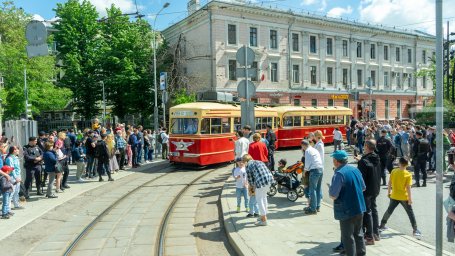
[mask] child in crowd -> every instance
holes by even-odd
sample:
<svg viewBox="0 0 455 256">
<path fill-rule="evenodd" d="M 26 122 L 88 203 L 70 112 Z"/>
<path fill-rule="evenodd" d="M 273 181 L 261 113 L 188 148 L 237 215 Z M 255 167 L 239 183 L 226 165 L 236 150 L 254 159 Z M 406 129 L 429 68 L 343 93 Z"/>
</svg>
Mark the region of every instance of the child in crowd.
<svg viewBox="0 0 455 256">
<path fill-rule="evenodd" d="M 413 230 L 413 235 L 419 240 L 421 236 L 421 232 L 417 229 L 417 225 L 414 213 L 412 207 L 412 197 L 411 190 L 412 178 L 412 174 L 406 169 L 409 163 L 407 159 L 402 156 L 399 160 L 399 168 L 393 169 L 390 175 L 388 187 L 388 195 L 390 199 L 389 206 L 383 217 L 381 221 L 380 230 L 384 230 L 388 229 L 385 226 L 388 220 L 399 203 L 403 206 L 410 220 Z"/>
<path fill-rule="evenodd" d="M 259 211 L 257 201 L 256 202 L 255 190 L 254 186 L 248 186 L 249 204 L 249 212 L 247 216 L 245 217 L 259 217 Z"/>
<path fill-rule="evenodd" d="M 0 184 L 2 196 L 2 219 L 9 219 L 12 214 L 10 211 L 10 209 L 11 193 L 13 192 L 13 188 L 14 184 L 11 182 L 12 178 L 8 179 L 10 172 L 14 170 L 14 168 L 6 165 L 4 165 L 1 169 L 2 175 L 0 175 Z"/>
<path fill-rule="evenodd" d="M 79 182 L 84 182 L 84 180 L 80 177 L 82 176 L 85 169 L 85 157 L 84 150 L 82 146 L 82 142 L 80 141 L 76 141 L 75 147 L 72 152 L 72 157 L 74 162 L 76 162 L 77 167 L 76 176 L 76 180 Z"/>
<path fill-rule="evenodd" d="M 241 200 L 242 196 L 244 197 L 244 201 L 245 207 L 247 212 L 249 212 L 248 203 L 248 198 L 247 191 L 248 185 L 246 171 L 244 161 L 243 163 L 242 158 L 239 157 L 235 159 L 237 167 L 233 170 L 233 176 L 236 180 L 236 185 L 237 207 L 237 213 L 241 212 L 240 211 Z"/>
<path fill-rule="evenodd" d="M 283 173 L 286 168 L 287 160 L 285 159 L 281 159 L 280 161 L 279 159 L 278 166 L 278 172 Z"/>
</svg>

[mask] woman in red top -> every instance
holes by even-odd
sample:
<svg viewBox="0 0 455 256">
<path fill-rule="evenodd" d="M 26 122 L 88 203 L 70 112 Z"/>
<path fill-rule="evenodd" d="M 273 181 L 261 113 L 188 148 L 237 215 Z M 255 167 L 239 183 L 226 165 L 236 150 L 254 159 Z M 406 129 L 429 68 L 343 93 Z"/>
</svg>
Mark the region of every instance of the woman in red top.
<svg viewBox="0 0 455 256">
<path fill-rule="evenodd" d="M 266 144 L 260 141 L 261 140 L 261 136 L 258 132 L 253 135 L 253 141 L 249 146 L 248 154 L 252 156 L 253 160 L 257 160 L 266 163 L 268 162 L 268 150 Z"/>
</svg>

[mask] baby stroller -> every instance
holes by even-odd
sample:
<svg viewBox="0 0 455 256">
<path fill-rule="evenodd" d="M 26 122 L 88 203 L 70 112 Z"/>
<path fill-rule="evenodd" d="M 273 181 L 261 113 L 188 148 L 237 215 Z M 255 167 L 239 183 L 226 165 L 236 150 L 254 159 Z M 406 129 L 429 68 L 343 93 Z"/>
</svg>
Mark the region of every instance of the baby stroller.
<svg viewBox="0 0 455 256">
<path fill-rule="evenodd" d="M 304 188 L 300 184 L 298 177 L 298 175 L 302 173 L 303 169 L 303 163 L 297 161 L 297 163 L 285 169 L 283 173 L 273 172 L 274 181 L 270 187 L 269 191 L 267 193 L 269 197 L 275 196 L 277 192 L 280 193 L 287 194 L 288 200 L 294 202 L 300 197 L 304 197 Z"/>
</svg>

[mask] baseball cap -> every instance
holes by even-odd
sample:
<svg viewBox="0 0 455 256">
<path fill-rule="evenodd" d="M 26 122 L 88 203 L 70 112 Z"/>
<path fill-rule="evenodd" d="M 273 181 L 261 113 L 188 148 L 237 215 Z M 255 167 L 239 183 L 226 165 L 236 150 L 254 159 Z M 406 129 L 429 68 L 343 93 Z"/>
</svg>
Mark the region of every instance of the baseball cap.
<svg viewBox="0 0 455 256">
<path fill-rule="evenodd" d="M 14 171 L 14 168 L 10 166 L 6 165 L 4 165 L 1 169 L 3 172 L 8 173 L 12 171 L 13 169 Z"/>
<path fill-rule="evenodd" d="M 339 150 L 335 151 L 330 155 L 337 160 L 344 160 L 348 158 L 348 155 L 346 151 L 342 150 Z"/>
<path fill-rule="evenodd" d="M 235 160 L 235 162 L 239 162 L 243 161 L 242 158 L 243 157 L 236 157 Z"/>
</svg>

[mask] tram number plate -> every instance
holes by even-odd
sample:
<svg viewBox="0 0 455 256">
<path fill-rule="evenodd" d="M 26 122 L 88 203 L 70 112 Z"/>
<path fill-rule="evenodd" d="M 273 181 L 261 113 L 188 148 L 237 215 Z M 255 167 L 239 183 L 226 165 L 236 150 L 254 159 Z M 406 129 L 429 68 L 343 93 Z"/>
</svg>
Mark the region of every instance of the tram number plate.
<svg viewBox="0 0 455 256">
<path fill-rule="evenodd" d="M 193 111 L 176 111 L 174 114 L 174 116 L 192 116 L 194 115 Z"/>
<path fill-rule="evenodd" d="M 170 155 L 174 157 L 179 157 L 180 156 L 180 152 L 171 152 Z"/>
</svg>

